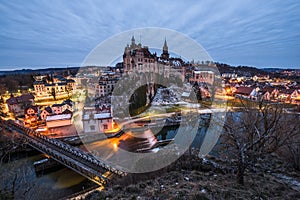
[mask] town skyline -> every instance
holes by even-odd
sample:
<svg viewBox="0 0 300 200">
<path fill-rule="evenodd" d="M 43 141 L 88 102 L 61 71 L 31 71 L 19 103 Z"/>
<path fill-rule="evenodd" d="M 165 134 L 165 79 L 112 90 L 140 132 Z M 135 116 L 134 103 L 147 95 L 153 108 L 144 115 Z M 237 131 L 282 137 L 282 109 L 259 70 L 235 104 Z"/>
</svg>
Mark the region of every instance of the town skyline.
<svg viewBox="0 0 300 200">
<path fill-rule="evenodd" d="M 179 31 L 202 45 L 216 62 L 226 63 L 232 65 L 253 66 L 259 68 L 288 68 L 299 69 L 299 59 L 300 41 L 298 32 L 299 28 L 297 22 L 300 18 L 299 11 L 300 3 L 296 1 L 292 2 L 273 1 L 263 4 L 257 1 L 245 2 L 232 1 L 228 2 L 185 2 L 173 4 L 169 2 L 159 4 L 147 2 L 143 4 L 133 1 L 122 3 L 116 8 L 113 3 L 90 1 L 86 3 L 75 3 L 71 4 L 66 1 L 60 1 L 55 7 L 45 2 L 28 2 L 25 6 L 14 2 L 2 2 L 0 8 L 3 15 L 0 21 L 1 26 L 0 53 L 0 70 L 28 68 L 32 69 L 54 67 L 79 66 L 90 51 L 100 43 L 112 36 L 128 30 L 144 27 L 160 27 Z M 157 14 L 153 16 L 152 10 L 156 10 Z M 177 12 L 182 10 L 186 12 Z"/>
</svg>

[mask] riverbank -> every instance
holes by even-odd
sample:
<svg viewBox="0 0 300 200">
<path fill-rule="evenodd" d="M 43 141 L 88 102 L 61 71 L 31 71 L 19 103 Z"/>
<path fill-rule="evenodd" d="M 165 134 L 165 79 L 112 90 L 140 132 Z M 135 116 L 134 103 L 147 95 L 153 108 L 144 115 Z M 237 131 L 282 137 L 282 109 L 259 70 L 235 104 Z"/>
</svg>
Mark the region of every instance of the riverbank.
<svg viewBox="0 0 300 200">
<path fill-rule="evenodd" d="M 263 163 L 256 168 L 247 171 L 245 179 L 245 185 L 240 185 L 236 183 L 235 176 L 235 169 L 223 161 L 212 158 L 203 160 L 194 155 L 190 156 L 186 154 L 170 166 L 162 170 L 145 175 L 133 175 L 128 177 L 117 185 L 107 188 L 102 191 L 96 191 L 87 195 L 85 199 L 89 200 L 102 199 L 143 199 L 147 200 L 154 199 L 193 199 L 197 200 L 202 199 L 289 199 L 300 199 L 300 176 L 298 171 L 294 171 L 290 166 L 282 164 L 277 158 L 271 158 L 274 160 L 268 162 L 273 164 L 266 169 Z M 281 178 L 278 174 L 284 174 L 285 179 Z M 287 181 L 286 177 L 294 181 Z"/>
</svg>

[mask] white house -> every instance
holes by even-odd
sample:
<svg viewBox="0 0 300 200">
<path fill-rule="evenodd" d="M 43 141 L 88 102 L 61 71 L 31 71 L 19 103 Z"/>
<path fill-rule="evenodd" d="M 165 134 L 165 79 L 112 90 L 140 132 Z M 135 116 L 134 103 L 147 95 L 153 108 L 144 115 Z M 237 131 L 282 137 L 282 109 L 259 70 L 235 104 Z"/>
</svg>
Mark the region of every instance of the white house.
<svg viewBox="0 0 300 200">
<path fill-rule="evenodd" d="M 113 129 L 114 128 L 114 124 L 111 112 L 110 105 L 109 107 L 102 105 L 104 106 L 98 107 L 100 108 L 89 107 L 85 107 L 83 111 L 83 115 L 82 119 L 83 123 L 83 128 L 85 133 L 89 133 L 106 132 Z"/>
<path fill-rule="evenodd" d="M 50 128 L 58 127 L 71 125 L 72 114 L 68 113 L 70 114 L 62 114 L 52 115 L 46 116 L 46 125 L 49 129 Z"/>
</svg>

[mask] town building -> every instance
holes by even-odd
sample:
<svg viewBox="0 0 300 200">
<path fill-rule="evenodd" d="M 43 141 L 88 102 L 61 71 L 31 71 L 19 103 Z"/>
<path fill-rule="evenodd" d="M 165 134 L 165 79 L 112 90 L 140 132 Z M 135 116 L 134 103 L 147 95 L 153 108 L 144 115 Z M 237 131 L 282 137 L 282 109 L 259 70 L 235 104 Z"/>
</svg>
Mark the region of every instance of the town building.
<svg viewBox="0 0 300 200">
<path fill-rule="evenodd" d="M 28 106 L 25 110 L 25 112 L 24 125 L 28 127 L 34 127 L 38 125 L 38 118 L 39 110 L 38 106 L 35 106 L 32 105 Z"/>
<path fill-rule="evenodd" d="M 66 100 L 64 100 L 62 104 L 62 109 L 63 111 L 68 110 L 72 111 L 72 113 L 75 109 L 74 110 L 75 102 L 71 101 L 73 100 L 68 99 Z"/>
<path fill-rule="evenodd" d="M 98 97 L 103 97 L 108 95 L 111 94 L 114 88 L 114 85 L 118 82 L 119 78 L 120 77 L 115 77 L 114 74 L 106 74 L 108 75 L 104 75 L 100 76 L 99 82 L 100 83 L 96 85 L 96 92 L 95 96 Z"/>
<path fill-rule="evenodd" d="M 52 107 L 52 112 L 55 114 L 61 114 L 62 113 L 63 105 L 64 104 L 53 104 Z"/>
<path fill-rule="evenodd" d="M 235 73 L 230 73 L 226 72 L 228 73 L 222 73 L 221 77 L 222 76 L 224 78 L 236 78 L 239 76 Z"/>
<path fill-rule="evenodd" d="M 214 72 L 212 71 L 208 71 L 194 70 L 192 73 L 192 78 L 191 76 L 189 80 L 191 84 L 192 83 L 196 83 L 194 82 L 201 83 L 207 83 L 211 85 L 214 83 Z"/>
<path fill-rule="evenodd" d="M 73 79 L 69 79 L 59 76 L 51 76 L 50 78 L 46 76 L 35 76 L 35 82 L 33 83 L 35 95 L 35 99 L 36 101 L 49 100 L 57 99 L 70 98 L 72 95 L 75 88 L 75 82 Z"/>
<path fill-rule="evenodd" d="M 297 89 L 293 88 L 289 88 L 287 89 L 281 89 L 279 90 L 278 99 L 282 101 L 285 101 L 287 103 L 296 103 L 296 100 L 299 98 L 300 94 Z"/>
<path fill-rule="evenodd" d="M 64 126 L 68 126 L 72 124 L 71 122 L 72 118 L 72 113 L 60 113 L 62 114 L 50 115 L 46 116 L 46 124 L 47 128 L 54 128 Z"/>
<path fill-rule="evenodd" d="M 68 110 L 73 111 L 74 107 L 74 102 L 72 100 L 68 99 L 59 104 L 53 104 L 51 107 L 53 115 L 54 114 L 60 114 L 64 112 L 66 110 Z"/>
<path fill-rule="evenodd" d="M 26 108 L 34 103 L 34 95 L 32 94 L 24 94 L 22 95 L 14 97 L 12 94 L 10 98 L 6 100 L 6 103 L 8 107 L 10 113 L 14 114 L 14 116 L 19 117 L 24 115 L 24 112 Z"/>
<path fill-rule="evenodd" d="M 258 98 L 258 94 L 259 88 L 252 87 L 248 87 L 242 86 L 240 87 L 236 90 L 234 94 L 236 95 L 234 96 L 241 98 L 245 98 L 255 100 L 259 99 Z"/>
<path fill-rule="evenodd" d="M 274 100 L 278 97 L 279 91 L 277 88 L 266 86 L 267 87 L 263 87 L 260 92 L 261 98 L 261 100 L 268 101 Z"/>
<path fill-rule="evenodd" d="M 116 128 L 116 124 L 114 123 L 110 105 L 102 105 L 96 109 L 93 107 L 85 107 L 83 111 L 83 119 L 82 117 L 83 125 L 83 131 L 86 133 L 97 133 L 101 132 L 103 133 L 107 132 Z"/>
<path fill-rule="evenodd" d="M 46 117 L 53 114 L 53 111 L 51 107 L 48 106 L 42 110 L 40 114 L 40 117 L 42 121 L 46 121 Z"/>
</svg>

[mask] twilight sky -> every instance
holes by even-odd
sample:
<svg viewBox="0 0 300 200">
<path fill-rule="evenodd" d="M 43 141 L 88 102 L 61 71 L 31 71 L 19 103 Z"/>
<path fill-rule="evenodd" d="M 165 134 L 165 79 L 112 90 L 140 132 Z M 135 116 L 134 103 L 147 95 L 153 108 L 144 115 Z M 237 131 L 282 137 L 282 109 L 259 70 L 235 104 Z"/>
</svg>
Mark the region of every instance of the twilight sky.
<svg viewBox="0 0 300 200">
<path fill-rule="evenodd" d="M 80 66 L 91 50 L 106 39 L 121 32 L 136 28 L 151 27 L 161 27 L 176 30 L 190 37 L 202 45 L 214 60 L 234 65 L 249 65 L 261 68 L 266 67 L 300 68 L 300 1 L 296 0 L 292 1 L 276 0 L 271 1 L 247 0 L 230 0 L 176 1 L 172 0 L 168 1 L 100 1 L 83 1 L 77 0 L 73 1 L 63 0 L 52 1 L 44 0 L 31 1 L 16 0 L 8 1 L 0 0 L 0 70 L 23 68 L 34 68 L 72 66 Z"/>
</svg>

